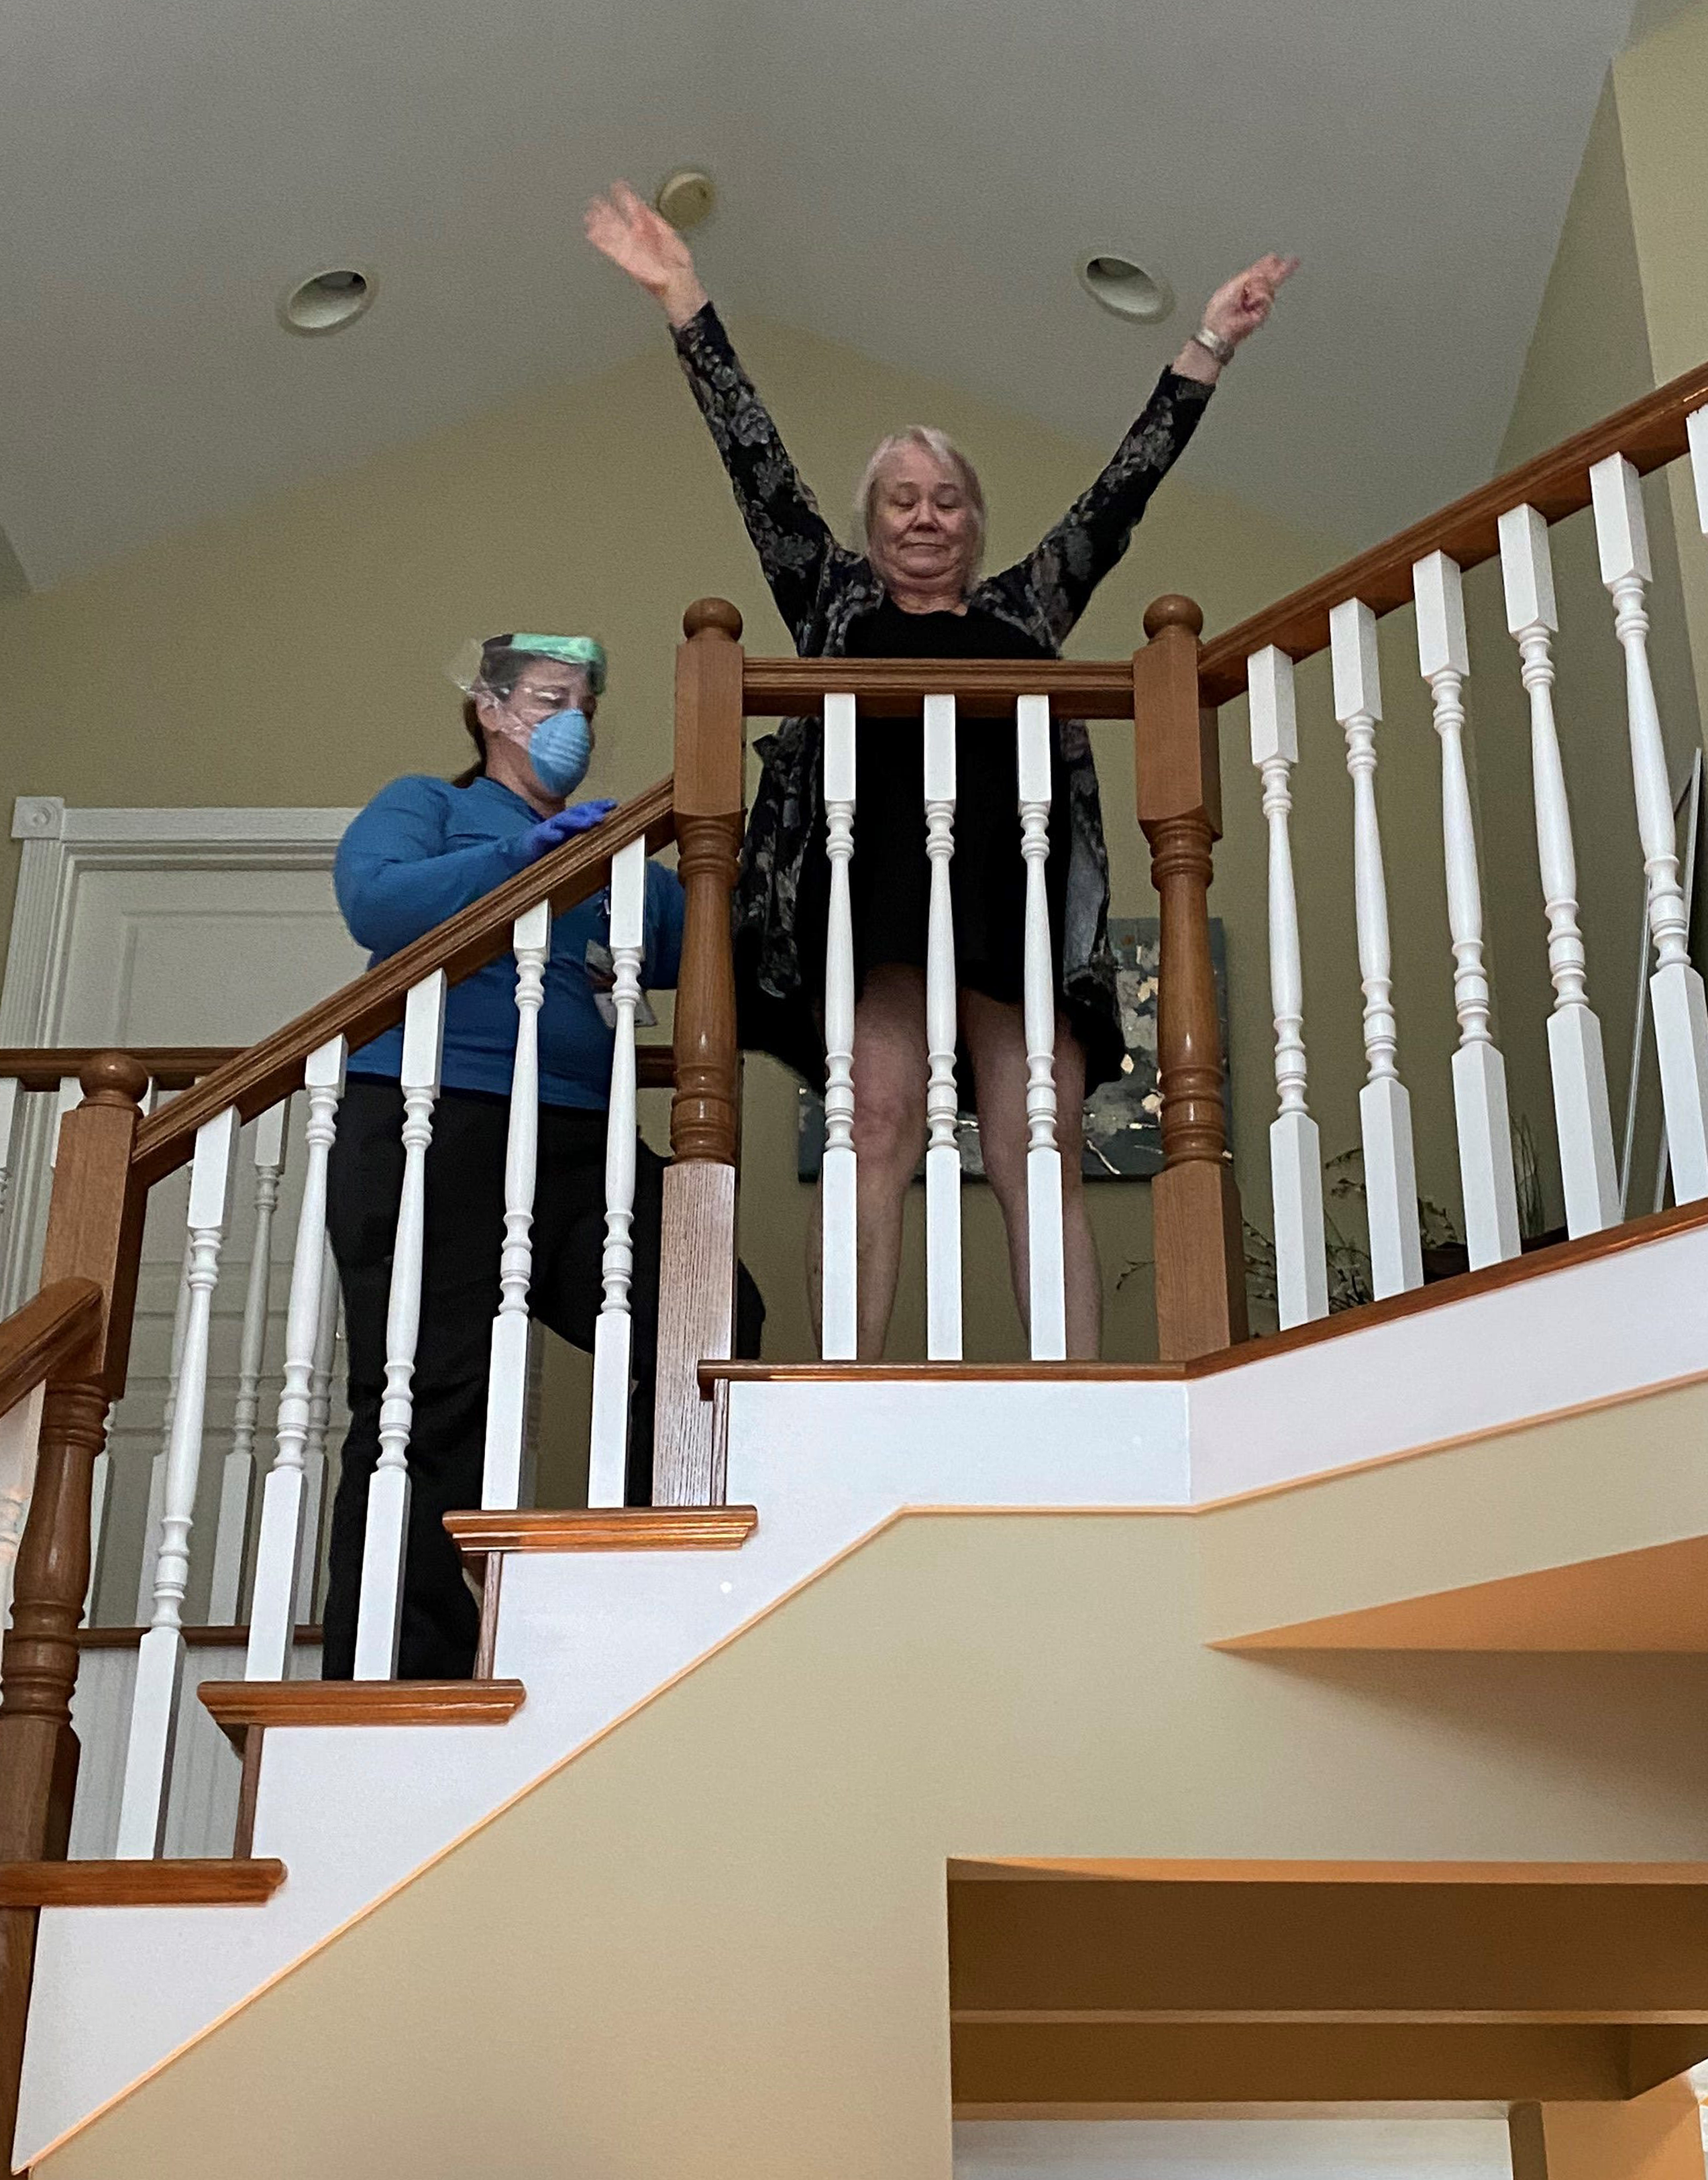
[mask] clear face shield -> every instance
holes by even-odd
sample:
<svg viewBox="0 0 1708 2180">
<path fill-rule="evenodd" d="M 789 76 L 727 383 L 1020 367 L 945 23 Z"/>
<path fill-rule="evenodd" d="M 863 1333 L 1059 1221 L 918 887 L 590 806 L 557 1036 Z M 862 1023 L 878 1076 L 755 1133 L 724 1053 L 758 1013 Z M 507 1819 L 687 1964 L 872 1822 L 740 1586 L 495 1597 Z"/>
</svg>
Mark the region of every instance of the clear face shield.
<svg viewBox="0 0 1708 2180">
<path fill-rule="evenodd" d="M 592 719 L 605 681 L 605 653 L 593 639 L 515 634 L 465 645 L 449 670 L 451 680 L 477 703 L 483 724 L 522 751 L 542 788 L 554 796 L 570 795 L 587 774 L 594 746 Z"/>
</svg>

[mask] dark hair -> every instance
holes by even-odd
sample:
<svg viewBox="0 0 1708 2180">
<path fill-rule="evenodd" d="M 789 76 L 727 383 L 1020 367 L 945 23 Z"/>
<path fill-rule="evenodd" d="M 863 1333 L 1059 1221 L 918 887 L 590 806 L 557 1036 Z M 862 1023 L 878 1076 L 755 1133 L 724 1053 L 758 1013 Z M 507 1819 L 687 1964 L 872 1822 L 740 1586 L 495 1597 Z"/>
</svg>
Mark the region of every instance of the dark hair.
<svg viewBox="0 0 1708 2180">
<path fill-rule="evenodd" d="M 507 636 L 492 638 L 482 647 L 482 661 L 475 688 L 504 701 L 512 695 L 530 654 L 510 647 Z M 451 781 L 455 787 L 467 787 L 487 773 L 486 740 L 472 693 L 466 697 L 462 708 L 463 724 L 476 749 L 475 762 Z"/>
</svg>

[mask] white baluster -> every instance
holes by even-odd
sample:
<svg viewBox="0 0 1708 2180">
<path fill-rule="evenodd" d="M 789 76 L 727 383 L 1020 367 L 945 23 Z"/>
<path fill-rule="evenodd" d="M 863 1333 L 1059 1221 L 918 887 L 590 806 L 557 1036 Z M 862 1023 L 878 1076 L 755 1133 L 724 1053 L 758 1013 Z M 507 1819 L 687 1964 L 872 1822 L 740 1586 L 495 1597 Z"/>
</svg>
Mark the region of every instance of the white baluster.
<svg viewBox="0 0 1708 2180">
<path fill-rule="evenodd" d="M 1657 965 L 1649 982 L 1675 1200 L 1681 1204 L 1708 1196 L 1708 1009 L 1702 977 L 1689 961 L 1689 907 L 1680 882 L 1672 790 L 1648 654 L 1645 587 L 1651 574 L 1639 478 L 1631 463 L 1617 454 L 1593 466 L 1590 476 L 1601 576 L 1614 601 L 1616 633 L 1624 654 L 1629 738 L 1639 829 L 1645 859 L 1649 925 Z"/>
<path fill-rule="evenodd" d="M 21 1108 L 20 1086 L 16 1077 L 0 1078 L 0 1219 L 3 1219 L 16 1154 L 18 1126 Z"/>
<path fill-rule="evenodd" d="M 240 1116 L 231 1107 L 197 1131 L 186 1223 L 190 1243 L 190 1300 L 168 1460 L 152 1621 L 140 1643 L 116 1852 L 120 1858 L 151 1858 L 160 1851 L 183 1655 L 182 1610 L 189 1575 L 189 1544 L 199 1478 L 208 1368 L 211 1307 L 228 1214 Z"/>
<path fill-rule="evenodd" d="M 1696 898 L 1696 871 L 1700 828 L 1705 765 L 1705 753 L 1700 747 L 1692 751 L 1690 780 L 1683 797 L 1685 845 L 1681 883 L 1687 904 L 1694 904 Z M 1657 1214 L 1666 1207 L 1667 1192 L 1672 1178 L 1670 1156 L 1663 1120 L 1654 1178 L 1651 1211 Z"/>
<path fill-rule="evenodd" d="M 1687 432 L 1694 483 L 1700 526 L 1705 535 L 1708 537 L 1708 407 L 1694 413 L 1687 421 Z"/>
<path fill-rule="evenodd" d="M 1290 769 L 1298 757 L 1293 667 L 1287 655 L 1271 645 L 1247 661 L 1252 760 L 1259 771 L 1268 832 L 1268 926 L 1279 1111 L 1270 1133 L 1279 1316 L 1283 1329 L 1327 1315 L 1328 1302 L 1319 1130 L 1308 1108 L 1306 1059 L 1303 1035 L 1303 964 L 1290 839 Z"/>
<path fill-rule="evenodd" d="M 31 1498 L 45 1386 L 40 1385 L 0 1417 L 0 1626 L 9 1626 L 15 1564 Z"/>
<path fill-rule="evenodd" d="M 298 1598 L 298 1565 L 306 1532 L 306 1447 L 311 1428 L 311 1375 L 323 1316 L 327 1172 L 344 1082 L 345 1046 L 342 1038 L 331 1040 L 309 1055 L 303 1075 L 306 1102 L 305 1175 L 296 1231 L 286 1319 L 284 1367 L 276 1419 L 276 1456 L 263 1487 L 245 1672 L 248 1679 L 275 1681 L 287 1677 Z"/>
<path fill-rule="evenodd" d="M 614 975 L 613 1002 L 617 1018 L 608 1108 L 605 1180 L 606 1223 L 602 1267 L 603 1296 L 596 1327 L 588 1494 L 589 1506 L 621 1507 L 625 1504 L 630 1422 L 632 1329 L 630 1297 L 633 1262 L 631 1232 L 636 1178 L 637 1114 L 635 1032 L 641 991 L 647 878 L 646 845 L 637 840 L 611 858 L 609 942 Z"/>
<path fill-rule="evenodd" d="M 854 1144 L 855 1092 L 852 1076 L 855 1005 L 855 974 L 850 881 L 857 788 L 857 707 L 854 696 L 827 695 L 824 701 L 824 787 L 830 878 L 824 1011 L 826 1054 L 825 1128 L 821 1185 L 821 1351 L 824 1360 L 853 1360 L 857 1353 L 857 1169 Z"/>
<path fill-rule="evenodd" d="M 1460 569 L 1444 553 L 1437 553 L 1413 564 L 1413 582 L 1420 672 L 1430 688 L 1435 723 L 1441 745 L 1444 845 L 1449 926 L 1455 965 L 1454 996 L 1460 1034 L 1452 1073 L 1468 1258 L 1473 1269 L 1516 1256 L 1520 1244 L 1504 1061 L 1490 1033 L 1490 990 L 1483 960 L 1483 917 L 1479 866 L 1463 746 L 1463 685 L 1469 669 Z"/>
<path fill-rule="evenodd" d="M 160 1442 L 152 1461 L 145 1522 L 142 1561 L 139 1569 L 136 1623 L 146 1627 L 152 1611 L 154 1588 L 153 1568 L 159 1550 L 167 1468 L 190 1298 L 190 1274 L 192 1247 L 187 1238 L 180 1266 L 170 1340 L 167 1385 L 163 1409 Z"/>
<path fill-rule="evenodd" d="M 326 1448 L 331 1416 L 331 1387 L 335 1362 L 340 1299 L 336 1262 L 329 1243 L 324 1248 L 318 1321 L 310 1385 L 308 1429 L 303 1449 L 302 1528 L 298 1562 L 297 1621 L 304 1625 L 312 1622 L 320 1568 L 322 1513 L 327 1466 Z"/>
<path fill-rule="evenodd" d="M 505 1170 L 505 1204 L 500 1263 L 500 1301 L 491 1337 L 482 1503 L 487 1508 L 513 1510 L 521 1503 L 526 1420 L 532 1222 L 536 1182 L 539 1111 L 538 1017 L 543 998 L 543 977 L 550 948 L 551 906 L 543 900 L 516 919 L 511 937 L 517 970 L 515 999 L 518 1025 L 510 1100 Z"/>
<path fill-rule="evenodd" d="M 410 1489 L 406 1456 L 413 1413 L 411 1386 L 419 1327 L 423 1261 L 426 1166 L 438 1089 L 446 978 L 438 971 L 410 990 L 406 1004 L 400 1079 L 405 1109 L 402 1138 L 405 1155 L 388 1300 L 386 1368 L 379 1422 L 380 1452 L 368 1494 L 354 1676 L 358 1680 L 388 1679 L 394 1673 L 401 1613 Z"/>
<path fill-rule="evenodd" d="M 1343 729 L 1353 798 L 1355 915 L 1363 996 L 1367 1078 L 1358 1097 L 1373 1290 L 1377 1298 L 1419 1287 L 1423 1280 L 1412 1112 L 1408 1092 L 1399 1076 L 1389 917 L 1375 787 L 1375 724 L 1382 716 L 1376 621 L 1369 606 L 1351 598 L 1331 609 L 1330 619 L 1336 718 Z"/>
<path fill-rule="evenodd" d="M 1057 1110 L 1054 1064 L 1056 1020 L 1055 976 L 1046 881 L 1052 788 L 1050 703 L 1045 696 L 1022 696 L 1017 704 L 1018 795 L 1026 883 L 1023 959 L 1024 1023 L 1028 1049 L 1028 1214 L 1029 1264 L 1030 1352 L 1034 1360 L 1061 1360 L 1066 1357 L 1062 1173 L 1056 1129 Z"/>
<path fill-rule="evenodd" d="M 239 1374 L 231 1444 L 223 1465 L 208 1616 L 211 1626 L 238 1624 L 255 1476 L 255 1440 L 267 1328 L 271 1272 L 271 1236 L 283 1166 L 288 1099 L 269 1109 L 256 1121 L 251 1150 L 256 1175 L 256 1222 L 240 1339 Z"/>
<path fill-rule="evenodd" d="M 962 1353 L 960 1173 L 955 1063 L 958 1038 L 958 1003 L 950 865 L 954 851 L 953 829 L 956 791 L 956 732 L 955 697 L 933 695 L 923 699 L 924 795 L 930 882 L 927 949 L 928 1147 L 926 1153 L 928 1356 L 932 1360 L 960 1360 Z"/>
<path fill-rule="evenodd" d="M 1548 960 L 1555 997 L 1548 1023 L 1549 1051 L 1568 1228 L 1573 1236 L 1601 1230 L 1620 1219 L 1618 1186 L 1601 1022 L 1587 1002 L 1585 949 L 1579 922 L 1576 867 L 1569 807 L 1554 714 L 1551 636 L 1559 628 L 1547 526 L 1536 509 L 1525 504 L 1503 514 L 1498 523 L 1508 628 L 1517 642 L 1530 708 L 1533 789 L 1540 867 L 1548 928 Z"/>
</svg>

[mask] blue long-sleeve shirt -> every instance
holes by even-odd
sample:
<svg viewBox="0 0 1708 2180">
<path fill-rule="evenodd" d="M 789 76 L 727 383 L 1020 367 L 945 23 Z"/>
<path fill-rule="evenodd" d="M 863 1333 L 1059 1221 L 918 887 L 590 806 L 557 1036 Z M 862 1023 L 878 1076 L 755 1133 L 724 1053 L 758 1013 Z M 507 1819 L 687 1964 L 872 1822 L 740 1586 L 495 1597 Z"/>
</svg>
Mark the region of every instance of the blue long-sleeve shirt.
<svg viewBox="0 0 1708 2180">
<path fill-rule="evenodd" d="M 383 788 L 351 823 L 340 842 L 333 871 L 336 897 L 352 934 L 377 964 L 489 892 L 525 866 L 522 838 L 539 820 L 522 797 L 482 775 L 464 788 L 432 776 L 405 776 Z M 602 1110 L 607 1104 L 615 1034 L 598 1013 L 584 965 L 589 940 L 609 944 L 609 913 L 603 897 L 596 896 L 554 919 L 538 1028 L 541 1099 L 549 1104 Z M 444 1087 L 506 1095 L 510 1087 L 516 1037 L 515 958 L 508 951 L 451 988 L 447 994 L 442 1069 Z M 656 988 L 675 986 L 680 966 L 685 908 L 680 883 L 671 870 L 647 865 L 642 981 Z M 350 1072 L 397 1079 L 401 1070 L 401 1027 L 388 1031 L 350 1056 Z"/>
</svg>

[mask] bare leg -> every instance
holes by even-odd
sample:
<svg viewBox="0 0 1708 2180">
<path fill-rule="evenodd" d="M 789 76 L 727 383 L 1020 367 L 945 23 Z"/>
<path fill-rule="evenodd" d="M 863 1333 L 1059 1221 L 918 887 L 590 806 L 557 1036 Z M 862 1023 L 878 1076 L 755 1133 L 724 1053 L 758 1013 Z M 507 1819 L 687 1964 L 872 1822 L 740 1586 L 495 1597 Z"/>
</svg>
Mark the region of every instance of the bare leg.
<svg viewBox="0 0 1708 2180">
<path fill-rule="evenodd" d="M 1013 1285 L 1022 1323 L 1029 1327 L 1029 1262 L 1026 1175 L 1028 1132 L 1026 1114 L 1027 1057 L 1022 1009 L 965 989 L 961 993 L 961 1023 L 974 1068 L 984 1170 L 1004 1215 Z M 1067 1354 L 1072 1359 L 1096 1359 L 1100 1346 L 1101 1274 L 1084 1202 L 1083 1179 L 1083 1110 L 1085 1092 L 1085 1054 L 1064 1017 L 1059 1015 L 1055 1044 L 1056 1139 L 1061 1157 Z"/>
<path fill-rule="evenodd" d="M 905 1196 L 919 1159 L 924 1137 L 928 1065 L 924 1016 L 924 978 L 923 971 L 900 965 L 880 965 L 868 972 L 856 1009 L 853 1066 L 857 1221 L 857 1353 L 862 1362 L 882 1359 L 898 1278 Z M 822 1198 L 809 1234 L 808 1272 L 816 1329 L 821 1329 L 822 1265 Z"/>
</svg>

